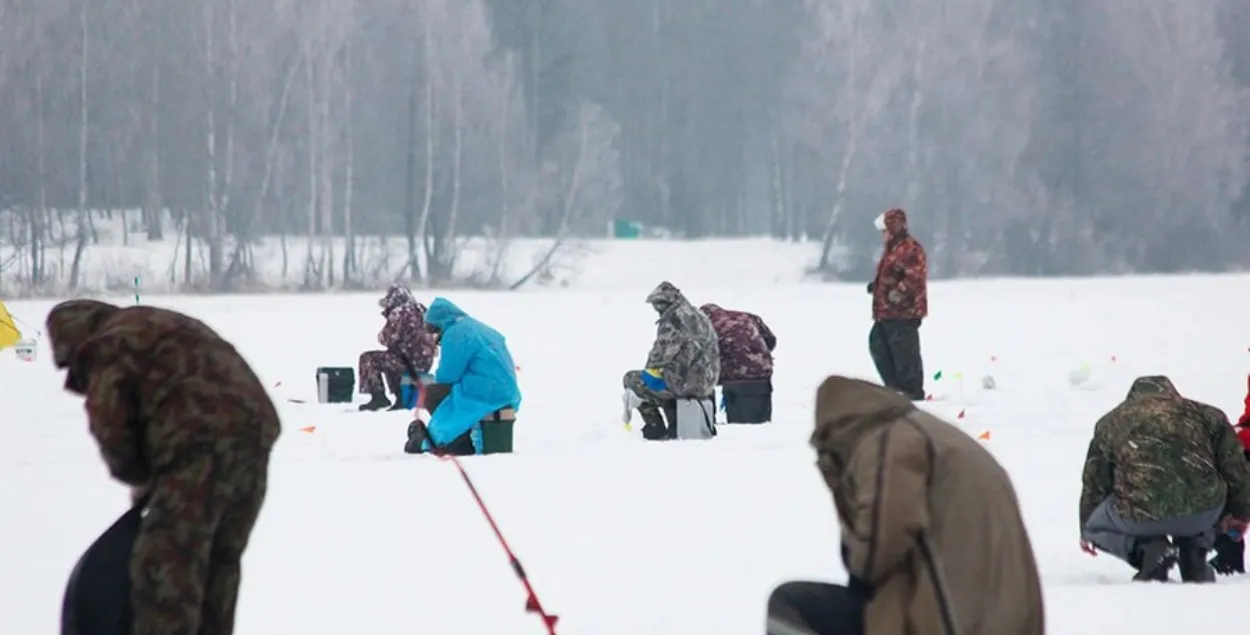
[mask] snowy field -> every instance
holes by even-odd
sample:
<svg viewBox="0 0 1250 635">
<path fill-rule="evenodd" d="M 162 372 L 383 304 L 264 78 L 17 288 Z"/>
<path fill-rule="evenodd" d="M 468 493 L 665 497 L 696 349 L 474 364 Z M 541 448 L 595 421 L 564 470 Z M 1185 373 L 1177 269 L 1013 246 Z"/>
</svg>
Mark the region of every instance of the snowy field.
<svg viewBox="0 0 1250 635">
<path fill-rule="evenodd" d="M 510 337 L 525 394 L 514 456 L 473 457 L 463 461 L 565 635 L 760 634 L 768 591 L 787 578 L 842 580 L 834 508 L 806 445 L 815 387 L 829 372 L 875 377 L 866 347 L 869 302 L 861 285 L 739 284 L 732 279 L 687 281 L 674 269 L 673 280 L 697 304 L 711 301 L 760 313 L 778 334 L 775 423 L 761 427 L 724 427 L 713 442 L 649 444 L 623 431 L 619 418 L 620 375 L 643 362 L 653 331 L 653 315 L 642 299 L 658 279 L 627 291 L 574 290 L 510 294 L 454 293 L 449 297 Z M 1244 618 L 1245 581 L 1226 578 L 1207 588 L 1131 584 L 1129 568 L 1107 556 L 1091 558 L 1078 551 L 1076 511 L 1084 452 L 1095 418 L 1117 403 L 1136 374 L 1166 373 L 1187 394 L 1239 415 L 1250 361 L 1244 329 L 1248 276 L 1069 281 L 991 281 L 933 284 L 930 319 L 921 330 L 926 364 L 935 401 L 925 406 L 980 436 L 1013 476 L 1043 573 L 1050 634 L 1083 635 L 1214 632 Z M 433 458 L 402 455 L 406 413 L 346 414 L 340 406 L 297 405 L 286 400 L 315 395 L 314 367 L 351 364 L 372 343 L 381 321 L 372 295 L 151 298 L 149 302 L 198 315 L 236 343 L 271 387 L 285 423 L 272 465 L 270 494 L 246 558 L 237 632 L 241 635 L 542 633 L 539 619 L 522 611 L 525 594 L 454 468 Z M 85 427 L 80 400 L 64 393 L 44 342 L 34 364 L 0 353 L 0 385 L 6 402 L 0 420 L 0 633 L 16 635 L 55 633 L 63 584 L 77 556 L 127 505 L 126 489 L 109 480 Z M 52 302 L 12 302 L 12 312 L 27 323 L 41 324 Z M 1088 381 L 1073 387 L 1068 377 L 1088 364 Z M 998 390 L 980 388 L 985 374 L 994 376 Z"/>
</svg>

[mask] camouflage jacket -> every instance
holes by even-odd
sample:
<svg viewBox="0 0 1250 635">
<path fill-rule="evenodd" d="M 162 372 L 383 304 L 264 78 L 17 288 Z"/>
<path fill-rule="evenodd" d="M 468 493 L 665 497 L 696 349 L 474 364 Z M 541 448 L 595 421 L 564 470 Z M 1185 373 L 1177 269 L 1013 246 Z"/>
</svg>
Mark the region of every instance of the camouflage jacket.
<svg viewBox="0 0 1250 635">
<path fill-rule="evenodd" d="M 646 368 L 660 368 L 669 391 L 679 397 L 704 397 L 713 394 L 720 372 L 720 360 L 716 333 L 708 317 L 695 308 L 676 287 L 664 281 L 647 297 L 647 302 L 655 307 L 660 316 L 657 322 L 657 335 L 647 359 Z"/>
<path fill-rule="evenodd" d="M 56 366 L 67 370 L 65 389 L 84 396 L 89 428 L 113 477 L 130 485 L 147 485 L 155 477 L 204 452 L 261 458 L 269 453 L 280 433 L 280 419 L 263 385 L 236 349 L 199 320 L 175 312 L 146 306 L 122 308 L 88 299 L 63 302 L 51 311 L 46 322 Z"/>
<path fill-rule="evenodd" d="M 1221 506 L 1229 513 L 1243 519 L 1250 513 L 1250 467 L 1243 455 L 1242 446 L 1225 414 L 1215 407 L 1182 397 L 1166 376 L 1139 377 L 1131 387 L 1127 399 L 1097 421 L 1085 462 L 1078 516 L 1083 527 L 1096 507 L 1109 496 L 1113 496 L 1116 511 L 1126 519 L 1142 520 L 1168 519 L 1202 512 Z"/>
<path fill-rule="evenodd" d="M 927 317 L 927 257 L 922 246 L 908 231 L 905 211 L 895 208 L 885 213 L 885 223 L 889 237 L 878 265 L 873 290 L 872 314 L 874 320 L 907 319 L 921 319 Z"/>
<path fill-rule="evenodd" d="M 705 304 L 699 308 L 710 320 L 717 335 L 720 360 L 720 375 L 718 383 L 771 378 L 773 371 L 773 351 L 776 345 L 776 337 L 759 316 L 746 312 L 727 310 L 715 304 Z"/>
<path fill-rule="evenodd" d="M 414 301 L 383 311 L 386 321 L 378 336 L 379 343 L 392 353 L 401 357 L 412 366 L 411 370 L 420 373 L 429 372 L 437 351 L 437 338 L 426 326 L 424 319 L 426 306 Z"/>
</svg>

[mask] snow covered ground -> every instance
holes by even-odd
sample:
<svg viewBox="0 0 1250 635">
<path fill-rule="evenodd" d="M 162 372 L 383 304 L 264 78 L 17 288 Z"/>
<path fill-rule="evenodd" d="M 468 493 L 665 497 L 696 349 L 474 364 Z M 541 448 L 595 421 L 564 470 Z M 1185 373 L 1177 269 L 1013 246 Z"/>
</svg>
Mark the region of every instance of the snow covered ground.
<svg viewBox="0 0 1250 635">
<path fill-rule="evenodd" d="M 502 294 L 454 293 L 455 302 L 509 335 L 525 392 L 515 454 L 463 461 L 526 567 L 542 601 L 561 617 L 561 634 L 759 634 L 769 589 L 788 578 L 842 579 L 834 508 L 806 446 L 815 386 L 830 372 L 874 377 L 867 351 L 868 301 L 861 285 L 748 285 L 697 273 L 692 263 L 687 284 L 679 267 L 669 273 L 696 304 L 710 301 L 761 313 L 778 334 L 775 423 L 761 427 L 727 427 L 710 443 L 648 444 L 623 431 L 619 418 L 620 373 L 642 363 L 653 332 L 653 318 L 642 299 L 651 287 Z M 1076 509 L 1083 455 L 1094 420 L 1119 400 L 1136 374 L 1168 373 L 1185 393 L 1239 414 L 1250 360 L 1244 328 L 1247 276 L 1067 281 L 991 281 L 933 284 L 931 318 L 922 330 L 927 370 L 944 378 L 927 386 L 939 399 L 928 406 L 979 436 L 1013 475 L 1043 574 L 1051 634 L 1211 632 L 1244 617 L 1245 581 L 1225 578 L 1211 588 L 1130 584 L 1130 569 L 1107 556 L 1091 558 L 1078 551 Z M 405 413 L 345 414 L 341 406 L 296 405 L 285 399 L 315 395 L 314 367 L 354 364 L 357 353 L 371 345 L 380 322 L 373 295 L 152 298 L 151 302 L 201 316 L 240 347 L 274 391 L 285 425 L 272 467 L 270 496 L 246 555 L 238 634 L 541 633 L 539 619 L 523 612 L 524 593 L 452 465 L 402 454 Z M 64 580 L 80 552 L 125 508 L 126 490 L 109 480 L 85 427 L 79 399 L 64 394 L 44 343 L 34 364 L 0 353 L 4 405 L 0 434 L 0 633 L 20 635 L 55 632 Z M 27 323 L 40 324 L 52 302 L 12 302 L 11 310 Z M 1068 375 L 1088 364 L 1090 380 L 1072 387 Z M 979 388 L 984 374 L 993 374 L 998 390 Z"/>
</svg>

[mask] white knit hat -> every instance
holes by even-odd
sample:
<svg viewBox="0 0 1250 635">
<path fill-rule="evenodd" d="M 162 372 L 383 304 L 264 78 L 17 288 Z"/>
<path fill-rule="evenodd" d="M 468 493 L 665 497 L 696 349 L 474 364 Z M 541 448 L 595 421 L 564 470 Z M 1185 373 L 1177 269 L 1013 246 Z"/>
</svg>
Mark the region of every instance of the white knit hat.
<svg viewBox="0 0 1250 635">
<path fill-rule="evenodd" d="M 879 231 L 886 231 L 885 213 L 881 213 L 874 221 L 875 228 Z"/>
</svg>

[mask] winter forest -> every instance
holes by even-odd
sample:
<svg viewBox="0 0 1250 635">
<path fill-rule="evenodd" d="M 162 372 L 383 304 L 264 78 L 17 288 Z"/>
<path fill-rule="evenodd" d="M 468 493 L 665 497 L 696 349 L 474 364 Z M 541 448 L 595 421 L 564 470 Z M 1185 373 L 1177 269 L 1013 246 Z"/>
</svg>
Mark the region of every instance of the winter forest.
<svg viewBox="0 0 1250 635">
<path fill-rule="evenodd" d="M 170 277 L 192 291 L 249 289 L 259 246 L 280 244 L 284 268 L 300 270 L 305 289 L 363 288 L 400 275 L 421 284 L 453 283 L 454 262 L 469 241 L 483 242 L 499 257 L 515 239 L 545 240 L 549 258 L 583 238 L 604 238 L 613 219 L 627 219 L 674 239 L 756 236 L 811 243 L 814 266 L 830 278 L 865 269 L 879 243 L 871 219 L 891 206 L 907 208 L 937 277 L 1227 270 L 1250 265 L 1250 4 L 1240 0 L 584 0 L 0 0 L 0 281 L 26 295 L 74 290 L 89 252 L 106 243 L 174 245 Z M 836 244 L 861 255 L 851 261 L 830 257 Z M 510 283 L 484 276 L 482 286 Z"/>
</svg>

